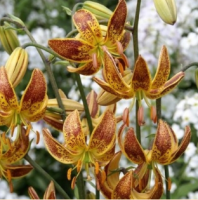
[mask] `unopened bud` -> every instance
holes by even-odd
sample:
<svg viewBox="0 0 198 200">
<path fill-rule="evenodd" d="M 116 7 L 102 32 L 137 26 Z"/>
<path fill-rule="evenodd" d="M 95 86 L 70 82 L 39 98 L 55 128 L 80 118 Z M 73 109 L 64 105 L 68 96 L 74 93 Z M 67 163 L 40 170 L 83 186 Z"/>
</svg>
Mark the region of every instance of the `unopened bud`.
<svg viewBox="0 0 198 200">
<path fill-rule="evenodd" d="M 8 23 L 4 23 L 6 24 L 4 26 L 0 26 L 0 40 L 3 47 L 8 54 L 11 54 L 14 50 L 16 48 L 20 46 L 20 44 L 15 31 L 14 31 Z"/>
<path fill-rule="evenodd" d="M 23 78 L 25 73 L 27 69 L 28 61 L 28 55 L 26 51 L 20 47 L 17 47 L 12 53 L 7 61 L 5 66 L 8 76 L 8 77 L 11 82 L 14 88 L 15 87 L 16 87 L 22 79 Z"/>
<path fill-rule="evenodd" d="M 195 72 L 195 82 L 198 89 L 198 69 L 196 69 Z"/>
<path fill-rule="evenodd" d="M 99 3 L 91 1 L 86 1 L 83 3 L 83 7 L 82 8 L 87 10 L 91 12 L 91 13 L 95 15 L 95 17 L 99 20 L 108 20 L 111 16 L 113 12 L 109 9 L 103 5 Z"/>
<path fill-rule="evenodd" d="M 98 115 L 99 111 L 99 106 L 97 102 L 97 95 L 95 91 L 93 90 L 86 96 L 88 97 L 86 97 L 90 113 L 91 117 L 94 118 Z"/>
<path fill-rule="evenodd" d="M 176 7 L 175 0 L 154 0 L 155 7 L 157 11 L 157 12 L 160 17 L 165 23 L 173 25 L 176 21 L 177 17 L 177 12 Z"/>
<path fill-rule="evenodd" d="M 22 26 L 25 26 L 24 22 L 19 18 L 13 15 L 9 14 L 9 17 L 15 22 L 16 22 Z"/>
</svg>

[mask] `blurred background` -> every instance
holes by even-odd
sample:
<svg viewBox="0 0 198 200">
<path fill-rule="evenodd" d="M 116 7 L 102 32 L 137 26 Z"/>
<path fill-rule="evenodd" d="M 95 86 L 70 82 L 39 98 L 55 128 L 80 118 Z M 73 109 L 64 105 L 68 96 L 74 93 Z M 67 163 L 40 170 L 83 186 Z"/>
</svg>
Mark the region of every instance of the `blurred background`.
<svg viewBox="0 0 198 200">
<path fill-rule="evenodd" d="M 171 61 L 171 76 L 187 65 L 193 62 L 198 62 L 198 7 L 197 0 L 186 1 L 180 0 L 176 0 L 178 15 L 177 22 L 172 26 L 164 23 L 157 14 L 152 0 L 142 0 L 139 27 L 139 45 L 140 53 L 148 63 L 150 70 L 154 74 L 156 70 L 159 53 L 162 45 L 166 45 L 168 49 Z M 170 124 L 176 133 L 179 140 L 183 137 L 185 125 L 190 125 L 192 130 L 192 138 L 188 148 L 182 157 L 175 163 L 170 166 L 170 175 L 172 180 L 171 197 L 177 199 L 181 198 L 198 199 L 198 154 L 197 150 L 198 136 L 198 98 L 197 87 L 195 81 L 195 67 L 191 67 L 186 73 L 184 80 L 180 83 L 179 87 L 170 94 L 162 98 L 162 118 Z M 49 38 L 64 37 L 71 29 L 71 17 L 63 10 L 62 6 L 72 9 L 75 4 L 84 1 L 76 0 L 38 0 L 34 1 L 28 0 L 0 0 L 0 19 L 8 14 L 12 14 L 20 18 L 26 25 L 37 42 L 47 47 L 47 42 Z M 41 140 L 39 145 L 35 145 L 35 140 L 32 143 L 29 155 L 60 184 L 73 199 L 75 193 L 70 188 L 70 183 L 66 179 L 67 166 L 56 162 L 45 149 L 43 143 L 41 134 Z M 0 179 L 0 199 L 9 199 L 28 198 L 27 190 L 29 186 L 33 186 L 41 198 L 49 182 L 34 170 L 31 174 L 21 179 L 13 181 L 14 185 L 14 193 L 10 194 L 8 185 L 6 181 Z M 65 66 L 57 65 L 52 67 L 58 85 L 70 99 L 80 100 L 80 96 L 72 74 L 67 72 Z M 44 66 L 35 48 L 33 47 L 27 47 L 29 58 L 29 63 L 28 70 L 24 78 L 16 90 L 19 97 L 29 81 L 31 73 L 34 68 L 40 68 L 45 73 Z M 142 128 L 145 136 L 145 147 L 147 147 L 146 137 L 150 134 L 155 132 L 156 128 L 149 119 L 149 112 L 146 112 L 146 125 Z M 135 14 L 136 0 L 128 0 L 128 21 L 132 24 Z M 92 82 L 91 77 L 87 77 L 81 76 L 86 93 L 91 89 L 98 90 L 98 86 Z M 97 1 L 108 7 L 109 9 L 114 10 L 118 0 L 101 0 Z M 0 43 L 0 65 L 4 66 L 8 57 Z M 117 109 L 117 113 L 121 114 L 123 110 L 130 102 L 127 100 L 123 100 L 118 103 Z M 18 31 L 18 35 L 21 45 L 30 42 L 27 36 L 22 31 Z M 126 53 L 132 67 L 134 62 L 133 57 L 133 47 L 131 43 Z M 41 122 L 34 124 L 35 130 L 41 131 L 45 124 Z M 48 83 L 48 96 L 54 99 L 54 95 L 50 83 Z M 62 135 L 55 131 L 53 134 L 58 140 L 62 141 Z M 132 112 L 130 117 L 132 126 L 134 123 L 134 113 Z M 123 159 L 123 166 L 127 161 Z M 57 198 L 61 197 L 57 192 Z M 46 52 L 45 56 L 50 56 Z M 0 131 L 4 129 L 0 126 Z M 32 137 L 35 137 L 33 133 Z"/>
</svg>

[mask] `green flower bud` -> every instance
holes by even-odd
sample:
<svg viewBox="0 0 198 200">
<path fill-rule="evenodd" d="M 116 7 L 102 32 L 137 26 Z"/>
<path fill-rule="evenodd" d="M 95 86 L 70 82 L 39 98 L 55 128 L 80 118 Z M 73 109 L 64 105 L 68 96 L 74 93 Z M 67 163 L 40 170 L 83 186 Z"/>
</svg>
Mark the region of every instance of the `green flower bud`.
<svg viewBox="0 0 198 200">
<path fill-rule="evenodd" d="M 82 8 L 87 10 L 93 13 L 98 20 L 108 20 L 111 16 L 113 12 L 109 9 L 103 5 L 99 3 L 90 1 L 86 1 L 83 3 L 83 7 Z"/>
<path fill-rule="evenodd" d="M 6 63 L 5 67 L 7 71 L 8 77 L 12 84 L 14 88 L 15 87 L 20 83 L 20 82 L 24 76 L 25 73 L 27 69 L 28 61 L 28 55 L 26 51 L 20 47 L 17 47 L 12 53 Z"/>
<path fill-rule="evenodd" d="M 10 54 L 11 54 L 15 48 L 19 47 L 20 45 L 20 44 L 15 31 L 11 28 L 10 28 L 11 26 L 7 23 L 6 22 L 4 26 L 0 26 L 0 40 L 3 47 L 9 55 Z"/>
<path fill-rule="evenodd" d="M 160 17 L 165 23 L 173 25 L 176 21 L 177 17 L 177 12 L 176 7 L 175 0 L 154 0 L 155 7 L 157 11 L 157 12 Z"/>
</svg>

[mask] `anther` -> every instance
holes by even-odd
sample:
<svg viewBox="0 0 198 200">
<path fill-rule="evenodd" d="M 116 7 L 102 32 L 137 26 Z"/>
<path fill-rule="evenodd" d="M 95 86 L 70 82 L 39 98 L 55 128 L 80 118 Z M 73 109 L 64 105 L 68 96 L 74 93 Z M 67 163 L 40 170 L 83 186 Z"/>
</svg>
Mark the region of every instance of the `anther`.
<svg viewBox="0 0 198 200">
<path fill-rule="evenodd" d="M 40 140 L 40 135 L 38 131 L 36 131 L 36 144 L 38 144 Z"/>
<path fill-rule="evenodd" d="M 95 53 L 92 54 L 93 67 L 96 68 L 98 67 L 97 56 L 97 54 Z"/>
<path fill-rule="evenodd" d="M 151 106 L 150 111 L 150 116 L 151 120 L 155 123 L 157 122 L 157 115 L 156 108 L 153 106 Z"/>
<path fill-rule="evenodd" d="M 28 124 L 27 131 L 26 129 L 26 134 L 24 135 L 28 136 L 32 127 L 31 124 Z"/>
<path fill-rule="evenodd" d="M 140 106 L 138 110 L 138 122 L 139 126 L 143 126 L 145 124 L 144 117 L 144 111 L 143 106 Z"/>
<path fill-rule="evenodd" d="M 76 180 L 76 176 L 74 177 L 73 178 L 71 184 L 71 188 L 74 189 Z"/>
<path fill-rule="evenodd" d="M 99 163 L 97 162 L 95 162 L 95 174 L 97 175 L 99 172 Z"/>
<path fill-rule="evenodd" d="M 71 180 L 71 176 L 72 168 L 69 168 L 67 172 L 67 179 L 70 180 Z"/>
</svg>

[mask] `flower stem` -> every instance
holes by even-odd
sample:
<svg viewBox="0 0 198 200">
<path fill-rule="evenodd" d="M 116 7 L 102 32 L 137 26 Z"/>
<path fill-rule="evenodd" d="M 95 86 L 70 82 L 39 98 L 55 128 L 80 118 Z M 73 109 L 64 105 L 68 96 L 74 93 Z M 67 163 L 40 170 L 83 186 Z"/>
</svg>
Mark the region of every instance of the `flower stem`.
<svg viewBox="0 0 198 200">
<path fill-rule="evenodd" d="M 56 181 L 44 170 L 33 160 L 31 158 L 27 153 L 25 157 L 24 157 L 35 169 L 47 179 L 50 181 L 53 181 L 56 188 L 62 196 L 66 199 L 70 199 L 70 197 L 68 195 Z"/>
<path fill-rule="evenodd" d="M 191 63 L 183 68 L 181 71 L 183 71 L 183 72 L 190 68 L 190 67 L 194 66 L 198 67 L 198 62 L 194 62 L 192 63 Z"/>
<path fill-rule="evenodd" d="M 138 38 L 138 30 L 139 16 L 140 10 L 141 0 L 137 0 L 136 10 L 134 23 L 132 32 L 133 41 L 134 57 L 134 63 L 135 63 L 139 55 L 139 51 Z M 138 123 L 138 117 L 139 103 L 137 99 L 136 102 L 136 130 L 137 138 L 140 144 L 141 144 L 141 131 L 140 127 Z"/>
<path fill-rule="evenodd" d="M 164 166 L 165 174 L 165 178 L 166 182 L 165 180 L 166 188 L 166 199 L 170 199 L 170 194 L 168 182 L 169 178 L 169 172 L 168 165 L 166 165 Z M 160 98 L 156 100 L 156 104 L 157 116 L 157 121 L 158 119 L 158 122 L 161 117 L 161 98 Z"/>
</svg>

